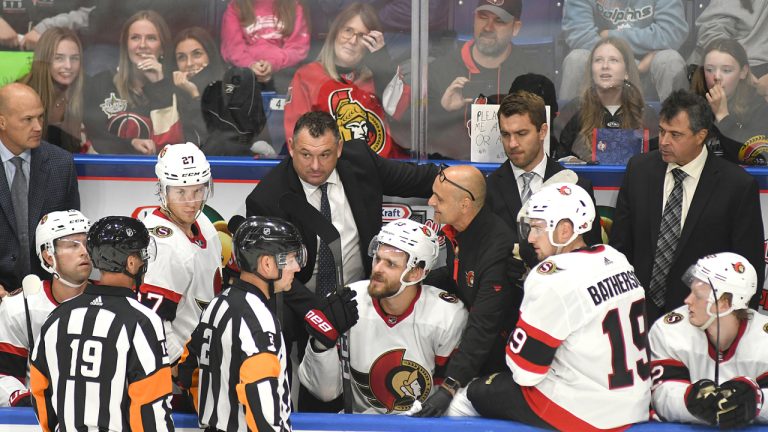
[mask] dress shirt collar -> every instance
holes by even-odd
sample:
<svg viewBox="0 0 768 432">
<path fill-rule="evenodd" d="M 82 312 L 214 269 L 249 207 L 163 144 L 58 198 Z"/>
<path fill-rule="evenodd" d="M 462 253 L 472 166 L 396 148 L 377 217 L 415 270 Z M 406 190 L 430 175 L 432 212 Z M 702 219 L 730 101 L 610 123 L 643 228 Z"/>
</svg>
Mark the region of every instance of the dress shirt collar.
<svg viewBox="0 0 768 432">
<path fill-rule="evenodd" d="M 541 161 L 530 171 L 536 174 L 543 180 L 545 176 L 547 160 L 547 158 L 545 154 Z M 509 163 L 511 167 L 516 180 L 520 180 L 520 178 L 526 171 L 514 165 L 510 159 Z"/>
<path fill-rule="evenodd" d="M 305 193 L 305 196 L 308 197 L 312 195 L 315 191 L 319 189 L 319 184 L 318 186 L 312 185 L 306 182 L 299 177 L 300 182 Z M 335 168 L 331 173 L 326 181 L 326 183 L 333 185 L 337 184 L 339 181 L 338 171 Z"/>
<path fill-rule="evenodd" d="M 670 174 L 673 169 L 679 168 L 697 183 L 700 177 L 708 155 L 707 149 L 705 145 L 699 155 L 690 162 L 683 166 L 681 166 L 675 163 L 668 163 L 667 165 L 666 174 Z"/>
<path fill-rule="evenodd" d="M 0 159 L 3 163 L 7 162 L 11 159 L 16 156 L 0 141 Z M 31 160 L 31 150 L 28 149 L 17 156 L 21 157 L 28 165 Z"/>
</svg>

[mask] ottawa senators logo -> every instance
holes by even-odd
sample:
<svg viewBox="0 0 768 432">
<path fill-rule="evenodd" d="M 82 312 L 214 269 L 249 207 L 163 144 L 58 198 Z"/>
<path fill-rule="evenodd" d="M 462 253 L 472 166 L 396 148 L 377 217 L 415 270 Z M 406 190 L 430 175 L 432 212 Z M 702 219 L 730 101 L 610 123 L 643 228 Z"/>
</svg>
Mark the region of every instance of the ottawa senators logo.
<svg viewBox="0 0 768 432">
<path fill-rule="evenodd" d="M 743 274 L 745 271 L 745 267 L 743 263 L 739 262 L 735 263 L 733 263 L 732 266 L 735 271 L 740 274 Z"/>
<path fill-rule="evenodd" d="M 561 186 L 563 187 L 557 188 L 557 189 L 560 194 L 566 196 L 571 195 L 572 192 L 570 187 L 566 186 Z"/>
<path fill-rule="evenodd" d="M 663 319 L 666 324 L 675 324 L 684 320 L 684 316 L 676 312 L 671 312 L 667 314 L 666 314 Z"/>
<path fill-rule="evenodd" d="M 416 399 L 423 403 L 430 393 L 433 385 L 431 374 L 422 366 L 415 362 L 403 359 L 406 349 L 395 349 L 387 352 L 378 357 L 373 363 L 368 374 L 352 369 L 352 377 L 357 387 L 372 406 L 386 409 L 387 413 L 408 411 Z"/>
<path fill-rule="evenodd" d="M 344 142 L 355 140 L 365 141 L 374 152 L 379 153 L 383 150 L 386 140 L 386 134 L 384 124 L 380 117 L 372 111 L 368 110 L 359 102 L 352 98 L 352 88 L 344 88 L 332 92 L 329 96 L 329 110 L 331 114 L 335 119 L 337 123 L 339 131 Z"/>
<path fill-rule="evenodd" d="M 468 271 L 470 272 L 466 272 L 466 283 L 467 287 L 472 288 L 473 288 L 475 279 L 475 275 L 474 271 Z"/>
<path fill-rule="evenodd" d="M 552 261 L 547 260 L 541 263 L 536 269 L 538 273 L 543 274 L 552 274 L 558 271 L 557 265 Z"/>
<path fill-rule="evenodd" d="M 160 238 L 165 238 L 169 237 L 173 234 L 173 230 L 171 228 L 163 226 L 157 226 L 150 229 L 149 233 L 155 237 Z"/>
<path fill-rule="evenodd" d="M 421 230 L 425 236 L 430 237 L 434 236 L 433 235 L 433 233 L 429 227 L 425 226 L 421 226 Z"/>
<path fill-rule="evenodd" d="M 449 303 L 454 303 L 452 304 L 458 303 L 458 299 L 456 296 L 443 291 L 442 290 L 439 294 L 439 298 Z"/>
</svg>

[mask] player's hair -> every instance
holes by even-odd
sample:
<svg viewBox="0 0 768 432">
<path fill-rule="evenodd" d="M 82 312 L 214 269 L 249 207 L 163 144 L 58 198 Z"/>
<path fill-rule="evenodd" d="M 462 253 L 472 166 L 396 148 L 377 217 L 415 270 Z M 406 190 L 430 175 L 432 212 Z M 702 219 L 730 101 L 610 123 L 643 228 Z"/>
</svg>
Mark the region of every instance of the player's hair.
<svg viewBox="0 0 768 432">
<path fill-rule="evenodd" d="M 302 129 L 306 129 L 313 138 L 318 138 L 330 131 L 333 135 L 337 143 L 341 138 L 336 121 L 329 113 L 322 111 L 311 111 L 302 115 L 297 121 L 294 127 L 293 140 L 296 141 Z"/>
<path fill-rule="evenodd" d="M 746 321 L 752 318 L 752 312 L 748 309 L 739 309 L 733 311 L 732 314 L 740 321 Z M 726 301 L 729 307 L 732 305 L 733 294 L 729 293 L 723 293 L 720 298 Z"/>
<path fill-rule="evenodd" d="M 355 2 L 346 7 L 336 16 L 331 25 L 322 48 L 318 56 L 318 61 L 320 62 L 327 74 L 336 80 L 340 80 L 340 76 L 337 70 L 335 62 L 335 47 L 336 39 L 339 33 L 347 23 L 355 17 L 359 16 L 368 31 L 381 31 L 383 28 L 374 7 L 366 3 Z M 363 65 L 360 72 L 360 76 L 357 79 L 362 81 L 370 78 L 373 74 L 368 67 Z"/>
<path fill-rule="evenodd" d="M 537 131 L 541 130 L 542 125 L 546 123 L 546 108 L 544 100 L 539 96 L 527 91 L 519 91 L 504 97 L 497 113 L 497 118 L 500 122 L 502 116 L 507 117 L 514 115 L 523 115 L 527 114 L 534 125 Z"/>
<path fill-rule="evenodd" d="M 177 46 L 183 41 L 191 39 L 197 41 L 204 49 L 209 60 L 209 65 L 205 68 L 211 71 L 210 76 L 221 80 L 225 70 L 224 63 L 214 40 L 206 30 L 200 27 L 194 26 L 182 30 L 177 34 L 173 41 L 174 54 Z M 175 60 L 173 63 L 173 71 L 178 70 L 178 64 Z"/>
<path fill-rule="evenodd" d="M 623 112 L 620 128 L 625 129 L 638 129 L 643 127 L 643 120 L 644 100 L 641 92 L 640 77 L 631 48 L 625 40 L 615 37 L 607 37 L 596 44 L 589 56 L 584 77 L 583 88 L 579 109 L 581 122 L 579 131 L 582 136 L 588 137 L 590 141 L 594 129 L 603 127 L 604 111 L 603 104 L 595 87 L 592 66 L 595 52 L 599 47 L 608 44 L 616 48 L 622 55 L 628 79 L 624 80 L 621 95 L 621 108 Z"/>
<path fill-rule="evenodd" d="M 44 32 L 40 38 L 35 50 L 31 69 L 29 73 L 18 81 L 28 85 L 38 93 L 46 110 L 45 122 L 42 131 L 44 139 L 48 139 L 47 132 L 47 127 L 51 112 L 56 104 L 56 85 L 51 76 L 51 69 L 58 46 L 62 41 L 69 40 L 77 45 L 81 60 L 81 66 L 78 75 L 74 81 L 65 91 L 66 108 L 64 112 L 63 130 L 75 139 L 63 139 L 59 144 L 68 151 L 75 152 L 79 151 L 80 145 L 80 132 L 83 114 L 83 84 L 85 71 L 82 59 L 83 51 L 81 41 L 73 30 L 61 27 L 52 27 Z"/>
<path fill-rule="evenodd" d="M 701 96 L 682 89 L 672 91 L 669 97 L 662 102 L 661 108 L 659 114 L 660 119 L 664 121 L 668 121 L 675 117 L 681 112 L 686 112 L 689 118 L 690 128 L 694 133 L 704 130 L 711 131 L 713 123 L 713 113 L 709 104 L 705 98 Z"/>
<path fill-rule="evenodd" d="M 281 34 L 285 37 L 290 36 L 293 32 L 295 25 L 297 0 L 273 0 L 273 12 L 279 23 Z M 235 0 L 235 10 L 238 14 L 239 22 L 242 27 L 247 27 L 255 23 L 255 15 L 253 5 L 256 1 L 254 0 Z"/>
<path fill-rule="evenodd" d="M 120 48 L 118 66 L 117 72 L 113 78 L 113 82 L 119 94 L 120 98 L 125 99 L 130 107 L 145 105 L 148 101 L 147 97 L 143 94 L 137 94 L 132 87 L 134 79 L 136 75 L 135 67 L 131 62 L 127 48 L 130 27 L 136 22 L 142 20 L 149 21 L 155 28 L 161 43 L 161 53 L 158 61 L 162 64 L 165 71 L 169 70 L 164 60 L 165 50 L 169 49 L 170 43 L 170 31 L 166 22 L 161 15 L 154 11 L 150 10 L 142 10 L 137 12 L 125 21 L 120 36 Z"/>
</svg>

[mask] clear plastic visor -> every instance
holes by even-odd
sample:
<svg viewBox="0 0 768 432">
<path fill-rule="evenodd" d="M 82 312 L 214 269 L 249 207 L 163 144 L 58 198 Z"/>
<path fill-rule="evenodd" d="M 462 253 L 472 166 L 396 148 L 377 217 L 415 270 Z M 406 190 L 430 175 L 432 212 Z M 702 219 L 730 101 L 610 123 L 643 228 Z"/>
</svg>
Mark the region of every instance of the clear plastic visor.
<svg viewBox="0 0 768 432">
<path fill-rule="evenodd" d="M 148 264 L 154 262 L 157 256 L 157 246 L 154 237 L 150 236 L 149 239 L 149 243 L 147 247 L 140 250 L 140 255 L 139 253 L 140 258 Z"/>
<path fill-rule="evenodd" d="M 681 277 L 682 282 L 693 292 L 696 297 L 705 300 L 712 296 L 712 291 L 708 279 L 698 271 L 696 264 L 692 264 Z"/>
<path fill-rule="evenodd" d="M 526 242 L 531 234 L 537 237 L 546 233 L 547 232 L 545 220 L 539 219 L 534 219 L 524 216 L 518 217 L 518 226 L 519 242 Z"/>
<path fill-rule="evenodd" d="M 165 191 L 166 201 L 169 203 L 184 203 L 205 202 L 214 195 L 210 183 L 205 184 L 185 186 L 167 186 Z"/>
<path fill-rule="evenodd" d="M 368 251 L 368 255 L 373 259 L 372 263 L 372 267 L 375 267 L 380 260 L 383 259 L 390 261 L 392 266 L 397 266 L 402 262 L 407 266 L 409 255 L 408 253 L 388 244 L 379 242 L 378 237 L 374 237 L 369 244 Z M 379 249 L 383 247 L 386 248 L 386 257 L 380 257 L 378 253 Z"/>
<path fill-rule="evenodd" d="M 307 253 L 306 248 L 303 244 L 300 249 L 288 252 L 281 253 L 275 256 L 275 260 L 276 258 L 278 268 L 282 270 L 282 269 L 291 268 L 296 265 L 297 270 L 302 268 L 306 265 L 307 257 Z"/>
</svg>

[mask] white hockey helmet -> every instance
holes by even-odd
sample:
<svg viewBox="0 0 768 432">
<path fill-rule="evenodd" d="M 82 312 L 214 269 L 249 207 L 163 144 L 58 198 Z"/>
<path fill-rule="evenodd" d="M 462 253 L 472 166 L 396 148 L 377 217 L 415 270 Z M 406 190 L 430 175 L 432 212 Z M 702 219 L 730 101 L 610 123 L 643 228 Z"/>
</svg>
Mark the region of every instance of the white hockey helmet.
<svg viewBox="0 0 768 432">
<path fill-rule="evenodd" d="M 44 269 L 58 278 L 60 277 L 56 270 L 55 245 L 54 241 L 58 239 L 72 234 L 87 233 L 92 223 L 79 211 L 73 209 L 64 211 L 54 211 L 43 216 L 36 227 L 35 238 L 36 253 L 43 269 Z M 50 265 L 44 260 L 42 250 L 47 250 L 53 259 L 53 265 Z"/>
<path fill-rule="evenodd" d="M 518 227 L 521 239 L 527 239 L 530 231 L 530 222 L 534 219 L 544 220 L 550 243 L 554 246 L 563 247 L 570 243 L 579 235 L 589 231 L 596 216 L 594 204 L 588 193 L 578 185 L 570 183 L 556 183 L 546 186 L 529 198 L 524 209 L 518 216 Z M 554 241 L 553 233 L 558 223 L 565 219 L 570 220 L 573 225 L 574 232 L 571 238 L 563 244 L 559 244 Z"/>
<path fill-rule="evenodd" d="M 204 154 L 195 144 L 189 142 L 164 146 L 159 154 L 155 168 L 155 172 L 159 182 L 160 190 L 160 196 L 162 204 L 167 207 L 168 187 L 189 186 L 205 184 L 208 186 L 203 201 L 203 205 L 212 192 L 212 181 L 210 165 Z M 195 197 L 196 201 L 200 197 Z"/>
<path fill-rule="evenodd" d="M 708 300 L 709 305 L 706 309 L 711 319 L 701 328 L 706 329 L 716 317 L 710 310 L 710 305 L 715 303 L 715 295 L 719 301 L 723 294 L 728 293 L 732 294 L 731 307 L 727 311 L 720 313 L 720 317 L 727 315 L 735 310 L 747 309 L 750 300 L 757 290 L 757 272 L 751 263 L 740 255 L 730 252 L 723 252 L 702 257 L 694 264 L 689 267 L 682 277 L 683 282 L 690 288 L 697 280 L 710 286 L 714 293 Z"/>
<path fill-rule="evenodd" d="M 375 261 L 378 248 L 383 244 L 391 246 L 407 254 L 406 267 L 400 277 L 401 287 L 392 297 L 398 295 L 408 286 L 421 282 L 435 265 L 437 260 L 439 249 L 437 234 L 431 228 L 410 219 L 398 219 L 383 226 L 378 235 L 373 238 L 369 245 L 368 252 Z M 425 270 L 423 276 L 415 281 L 405 281 L 404 278 L 409 271 L 417 267 L 421 267 Z"/>
</svg>

